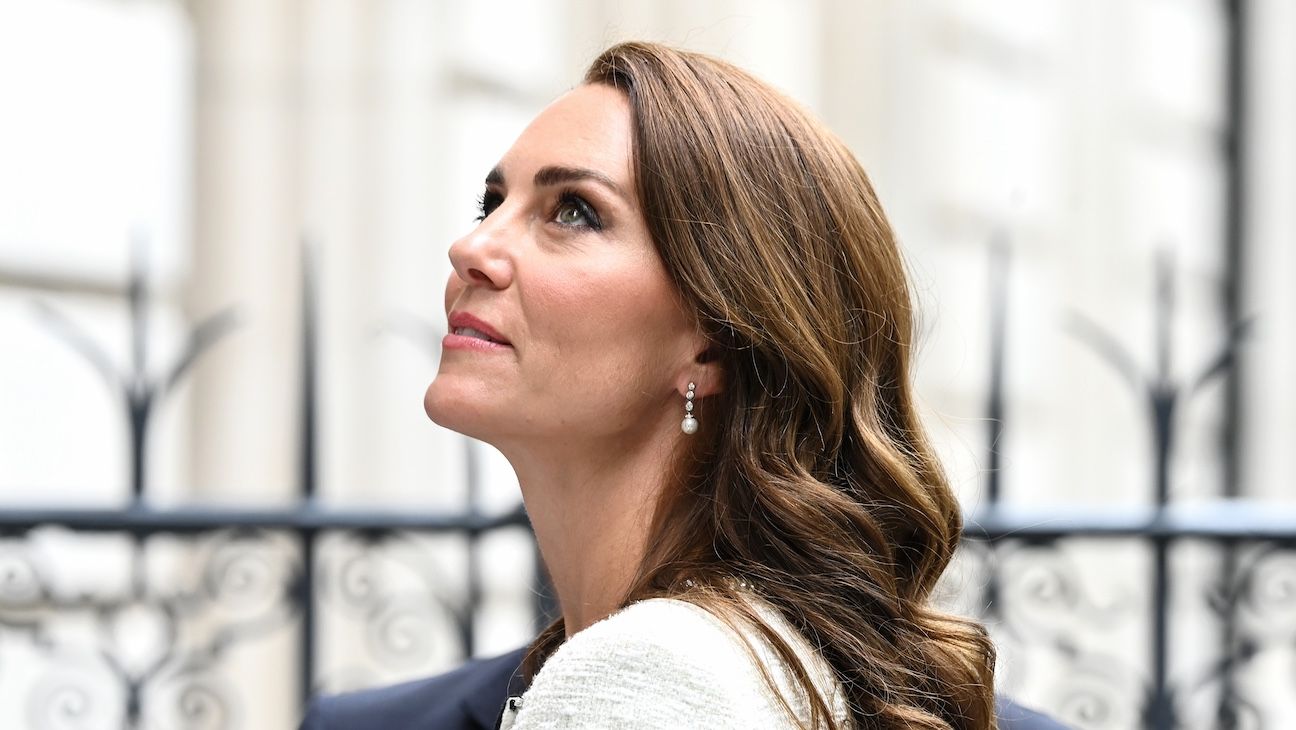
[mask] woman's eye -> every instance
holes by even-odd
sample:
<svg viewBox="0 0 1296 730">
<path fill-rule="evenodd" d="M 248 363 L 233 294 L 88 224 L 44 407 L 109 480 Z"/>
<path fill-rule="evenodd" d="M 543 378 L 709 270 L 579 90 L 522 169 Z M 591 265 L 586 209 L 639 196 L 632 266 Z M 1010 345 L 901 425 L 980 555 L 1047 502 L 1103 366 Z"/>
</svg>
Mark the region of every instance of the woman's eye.
<svg viewBox="0 0 1296 730">
<path fill-rule="evenodd" d="M 559 210 L 556 218 L 559 223 L 566 225 L 578 225 L 585 222 L 585 217 L 583 212 L 574 204 L 564 204 Z"/>
<path fill-rule="evenodd" d="M 589 203 L 579 196 L 573 193 L 565 193 L 560 198 L 557 208 L 554 213 L 554 219 L 559 225 L 574 227 L 583 227 L 597 230 L 602 228 L 601 221 L 597 213 Z"/>
</svg>

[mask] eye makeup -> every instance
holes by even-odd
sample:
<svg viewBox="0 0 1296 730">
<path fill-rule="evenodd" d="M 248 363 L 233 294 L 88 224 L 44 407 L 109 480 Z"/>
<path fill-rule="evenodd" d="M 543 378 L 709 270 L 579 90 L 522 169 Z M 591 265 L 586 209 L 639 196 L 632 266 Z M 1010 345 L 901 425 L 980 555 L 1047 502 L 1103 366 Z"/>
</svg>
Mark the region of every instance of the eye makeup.
<svg viewBox="0 0 1296 730">
<path fill-rule="evenodd" d="M 591 230 L 601 230 L 603 226 L 602 219 L 593 205 L 573 189 L 564 189 L 559 192 L 554 206 L 550 214 L 550 219 L 557 224 L 569 228 L 587 228 Z M 478 215 L 473 220 L 481 222 L 503 203 L 505 197 L 493 189 L 487 189 L 481 193 L 477 200 Z M 573 212 L 575 217 L 570 217 Z"/>
<path fill-rule="evenodd" d="M 559 194 L 557 205 L 551 217 L 557 224 L 569 227 L 584 227 L 593 230 L 601 230 L 603 226 L 601 219 L 594 207 L 574 190 L 564 189 Z M 584 222 L 564 220 L 564 213 L 576 212 Z"/>
</svg>

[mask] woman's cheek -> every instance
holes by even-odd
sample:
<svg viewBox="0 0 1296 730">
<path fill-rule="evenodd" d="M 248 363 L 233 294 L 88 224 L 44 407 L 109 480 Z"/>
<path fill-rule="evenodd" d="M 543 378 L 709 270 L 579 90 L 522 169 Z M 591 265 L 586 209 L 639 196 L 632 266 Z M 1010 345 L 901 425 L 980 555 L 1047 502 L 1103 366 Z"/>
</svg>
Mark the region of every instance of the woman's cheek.
<svg viewBox="0 0 1296 730">
<path fill-rule="evenodd" d="M 444 306 L 447 313 L 451 310 L 453 304 L 457 299 L 464 287 L 462 280 L 458 277 L 457 273 L 452 270 L 449 274 L 447 280 L 444 293 Z"/>
</svg>

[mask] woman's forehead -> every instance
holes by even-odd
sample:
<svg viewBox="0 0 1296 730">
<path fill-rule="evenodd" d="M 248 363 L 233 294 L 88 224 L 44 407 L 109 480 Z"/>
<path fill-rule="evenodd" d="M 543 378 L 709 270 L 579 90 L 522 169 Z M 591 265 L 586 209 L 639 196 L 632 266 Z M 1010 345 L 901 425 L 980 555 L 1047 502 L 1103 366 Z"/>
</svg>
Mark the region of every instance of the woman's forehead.
<svg viewBox="0 0 1296 730">
<path fill-rule="evenodd" d="M 534 171 L 547 166 L 577 167 L 598 171 L 626 189 L 630 188 L 632 177 L 631 165 L 633 136 L 629 102 L 623 93 L 608 86 L 587 84 L 567 92 L 544 109 L 526 128 L 502 159 L 497 169 L 510 181 L 520 176 L 530 177 Z"/>
</svg>

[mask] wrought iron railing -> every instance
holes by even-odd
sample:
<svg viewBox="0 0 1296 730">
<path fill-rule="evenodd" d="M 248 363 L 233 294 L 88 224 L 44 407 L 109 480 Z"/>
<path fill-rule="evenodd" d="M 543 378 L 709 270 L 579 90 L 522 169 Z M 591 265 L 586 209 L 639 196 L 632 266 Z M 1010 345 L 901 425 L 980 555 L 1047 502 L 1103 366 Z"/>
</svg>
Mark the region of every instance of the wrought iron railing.
<svg viewBox="0 0 1296 730">
<path fill-rule="evenodd" d="M 476 470 L 469 464 L 469 509 L 454 514 L 325 507 L 315 499 L 315 275 L 305 266 L 302 311 L 300 504 L 280 509 L 154 507 L 147 498 L 148 427 L 152 410 L 203 350 L 233 325 L 233 314 L 218 315 L 197 328 L 166 378 L 151 381 L 143 371 L 149 330 L 143 265 L 137 264 L 129 292 L 134 360 L 131 371 L 120 375 L 90 337 L 47 304 L 38 308 L 41 317 L 120 391 L 130 425 L 131 498 L 123 508 L 12 508 L 0 510 L 0 627 L 49 657 L 92 657 L 116 684 L 121 727 L 229 726 L 234 704 L 227 691 L 205 681 L 233 648 L 286 629 L 298 632 L 300 700 L 320 686 L 319 613 L 337 607 L 361 616 L 369 652 L 387 663 L 426 653 L 434 622 L 450 623 L 458 656 L 475 651 L 474 615 L 481 599 L 480 539 L 490 532 L 528 525 L 521 509 L 491 517 L 476 510 Z M 1172 383 L 1168 334 L 1174 315 L 1169 261 L 1159 263 L 1157 360 L 1151 373 L 1140 374 L 1135 358 L 1092 322 L 1073 316 L 1071 330 L 1124 375 L 1136 396 L 1145 402 L 1154 451 L 1151 502 L 1143 508 L 1023 507 L 1002 503 L 997 459 L 1009 426 L 1002 372 L 1005 367 L 1007 257 L 1002 247 L 995 249 L 992 366 L 987 409 L 991 426 L 987 504 L 967 519 L 964 561 L 974 563 L 975 589 L 960 597 L 983 614 L 1006 649 L 1048 650 L 1055 666 L 1088 666 L 1100 661 L 1083 637 L 1086 610 L 1105 621 L 1112 617 L 1087 605 L 1079 579 L 1067 568 L 1066 546 L 1087 540 L 1135 542 L 1149 549 L 1145 667 L 1118 654 L 1100 657 L 1110 677 L 1126 677 L 1109 692 L 1067 686 L 1071 670 L 1059 672 L 1053 709 L 1083 727 L 1120 727 L 1131 719 L 1148 728 L 1282 726 L 1241 680 L 1251 664 L 1272 651 L 1291 651 L 1276 619 L 1257 622 L 1256 616 L 1296 614 L 1296 509 L 1236 500 L 1173 504 L 1170 467 L 1175 441 L 1174 409 L 1210 379 L 1225 374 L 1247 330 L 1244 323 L 1230 328 L 1219 351 L 1186 384 Z M 122 536 L 130 543 L 130 588 L 108 595 L 68 591 L 29 548 L 34 533 L 52 529 Z M 1175 657 L 1172 554 L 1180 545 L 1207 544 L 1226 557 L 1217 575 L 1196 595 L 1211 616 L 1221 647 L 1201 668 L 1172 672 Z M 414 550 L 418 536 L 453 535 L 466 541 L 463 590 L 453 591 L 427 576 L 417 557 L 405 560 L 419 587 L 384 586 L 378 565 L 387 553 Z M 31 728 L 73 726 L 95 707 L 90 691 L 72 683 L 39 685 L 27 702 Z M 151 549 L 165 540 L 181 540 L 192 546 L 190 580 L 161 584 L 152 578 L 146 562 Z M 115 627 L 132 615 L 148 615 L 162 643 L 145 661 L 133 660 Z M 59 626 L 80 617 L 99 625 L 98 639 L 69 641 Z M 1215 687 L 1210 721 L 1187 721 L 1186 712 L 1210 686 Z M 1040 615 L 1072 615 L 1070 628 L 1042 627 Z M 533 614 L 552 615 L 552 601 L 542 589 Z M 1117 697 L 1134 683 L 1141 688 L 1134 699 Z"/>
<path fill-rule="evenodd" d="M 422 612 L 439 603 L 455 627 L 459 655 L 470 656 L 475 652 L 474 610 L 480 600 L 481 569 L 477 555 L 480 536 L 503 528 L 528 526 L 520 506 L 503 515 L 485 515 L 477 509 L 478 482 L 471 445 L 465 441 L 468 462 L 466 510 L 440 514 L 402 510 L 331 509 L 316 501 L 316 321 L 315 278 L 308 246 L 303 253 L 301 424 L 298 467 L 300 504 L 283 510 L 200 507 L 155 507 L 147 497 L 150 425 L 156 410 L 201 354 L 238 324 L 233 307 L 206 319 L 190 332 L 176 360 L 159 379 L 146 370 L 150 340 L 149 302 L 143 245 L 138 244 L 129 287 L 131 360 L 128 368 L 118 367 L 94 338 L 53 305 L 37 300 L 33 309 L 46 326 L 93 367 L 120 399 L 129 428 L 129 502 L 116 508 L 0 508 L 0 630 L 29 638 L 33 648 L 50 657 L 93 657 L 119 686 L 121 727 L 149 727 L 143 698 L 152 684 L 209 671 L 229 649 L 297 621 L 300 651 L 298 684 L 303 701 L 317 686 L 317 603 L 330 594 L 343 604 L 368 605 L 371 621 L 390 623 L 390 595 L 383 594 L 375 576 L 362 574 L 364 562 L 413 535 L 458 535 L 466 539 L 466 598 L 456 601 L 431 586 L 420 599 Z M 130 542 L 129 588 L 113 595 L 61 591 L 54 575 L 22 543 L 34 532 L 60 528 L 78 535 L 122 535 Z M 91 706 L 90 691 L 70 685 L 48 688 L 48 699 L 27 698 L 32 728 L 74 726 L 104 708 Z M 152 580 L 145 564 L 151 541 L 173 536 L 197 543 L 200 565 L 191 584 L 161 585 Z M 120 658 L 119 636 L 111 636 L 114 623 L 131 612 L 150 614 L 167 641 L 150 660 L 134 668 Z M 210 722 L 228 709 L 213 687 L 197 687 L 177 697 L 178 720 Z M 349 535 L 359 544 L 359 554 L 340 559 L 331 594 L 319 585 L 318 551 L 329 535 Z M 60 640 L 56 626 L 78 616 L 98 623 L 102 640 L 97 646 Z M 235 620 L 216 617 L 227 602 L 249 601 L 264 603 L 261 610 Z M 184 646 L 179 636 L 198 622 L 211 625 L 203 641 Z M 536 591 L 536 619 L 553 614 L 552 600 L 545 590 Z"/>
</svg>

